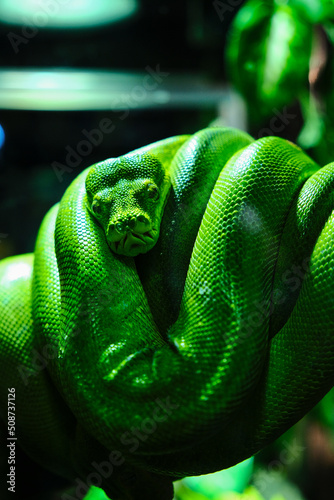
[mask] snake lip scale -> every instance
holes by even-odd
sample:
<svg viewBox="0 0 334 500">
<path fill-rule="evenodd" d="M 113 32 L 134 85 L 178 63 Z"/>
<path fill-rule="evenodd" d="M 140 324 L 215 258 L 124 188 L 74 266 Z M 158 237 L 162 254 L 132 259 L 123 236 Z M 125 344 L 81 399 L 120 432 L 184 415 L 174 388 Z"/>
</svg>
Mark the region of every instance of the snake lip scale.
<svg viewBox="0 0 334 500">
<path fill-rule="evenodd" d="M 152 247 L 152 244 L 158 239 L 154 236 L 157 232 L 157 230 L 153 228 L 151 230 L 143 233 L 140 233 L 133 230 L 128 230 L 125 235 L 121 236 L 121 239 L 112 241 L 108 240 L 110 247 L 116 254 L 125 254 L 133 256 L 137 255 L 139 253 L 143 253 L 147 251 L 147 246 Z"/>
</svg>

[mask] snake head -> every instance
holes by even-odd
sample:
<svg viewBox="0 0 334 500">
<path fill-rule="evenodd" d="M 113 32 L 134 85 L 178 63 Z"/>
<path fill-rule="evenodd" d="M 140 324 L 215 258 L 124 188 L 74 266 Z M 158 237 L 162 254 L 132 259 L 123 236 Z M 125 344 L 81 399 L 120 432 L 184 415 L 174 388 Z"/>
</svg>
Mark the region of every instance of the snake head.
<svg viewBox="0 0 334 500">
<path fill-rule="evenodd" d="M 165 204 L 168 196 L 171 184 L 170 179 L 159 160 L 154 155 L 130 153 L 117 159 L 109 159 L 94 165 L 87 176 L 86 181 L 87 204 L 89 210 L 93 216 L 104 229 L 107 241 L 111 249 L 114 253 L 133 257 L 150 250 L 158 240 L 161 221 Z"/>
</svg>

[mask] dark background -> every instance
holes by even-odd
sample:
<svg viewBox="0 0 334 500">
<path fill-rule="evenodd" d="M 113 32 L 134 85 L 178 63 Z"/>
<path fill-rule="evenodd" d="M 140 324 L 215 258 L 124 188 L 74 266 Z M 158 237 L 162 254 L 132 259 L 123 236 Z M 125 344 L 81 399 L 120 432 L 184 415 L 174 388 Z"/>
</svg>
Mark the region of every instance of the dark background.
<svg viewBox="0 0 334 500">
<path fill-rule="evenodd" d="M 67 186 L 81 170 L 96 162 L 112 156 L 118 156 L 138 147 L 172 135 L 194 132 L 206 126 L 217 117 L 217 104 L 205 104 L 210 91 L 204 88 L 201 103 L 193 102 L 184 106 L 182 101 L 175 105 L 133 108 L 123 121 L 119 110 L 47 111 L 0 109 L 0 123 L 5 133 L 5 141 L 0 153 L 0 257 L 32 251 L 37 231 L 43 216 L 49 207 L 59 200 Z M 243 2 L 234 2 L 236 7 L 219 16 L 212 2 L 202 0 L 182 1 L 171 0 L 167 1 L 141 0 L 137 12 L 131 17 L 117 23 L 86 29 L 56 29 L 42 28 L 25 43 L 18 44 L 16 54 L 8 36 L 9 32 L 22 35 L 22 27 L 0 24 L 0 69 L 90 69 L 132 72 L 145 75 L 146 66 L 170 73 L 163 84 L 168 85 L 171 81 L 186 93 L 189 81 L 199 79 L 210 85 L 223 85 L 226 81 L 223 58 L 226 35 L 230 22 Z M 65 172 L 61 183 L 52 168 L 52 162 L 57 161 L 64 164 L 67 152 L 66 145 L 75 148 L 83 138 L 82 129 L 91 130 L 98 127 L 100 120 L 107 117 L 115 123 L 115 130 L 110 134 L 104 136 L 102 142 L 93 148 L 71 172 Z M 184 84 L 183 75 L 188 80 Z"/>
</svg>

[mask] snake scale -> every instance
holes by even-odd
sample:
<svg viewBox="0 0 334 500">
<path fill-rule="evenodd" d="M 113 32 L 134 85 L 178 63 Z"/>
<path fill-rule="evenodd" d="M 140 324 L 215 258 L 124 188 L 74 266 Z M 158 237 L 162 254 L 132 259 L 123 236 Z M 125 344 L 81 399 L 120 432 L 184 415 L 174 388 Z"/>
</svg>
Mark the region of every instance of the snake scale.
<svg viewBox="0 0 334 500">
<path fill-rule="evenodd" d="M 236 129 L 212 127 L 191 135 L 175 136 L 146 146 L 120 157 L 103 161 L 83 171 L 70 185 L 59 204 L 52 208 L 42 222 L 34 253 L 5 259 L 0 263 L 1 413 L 5 420 L 8 387 L 16 387 L 17 433 L 21 446 L 35 460 L 64 477 L 85 479 L 99 461 L 112 458 L 113 473 L 103 475 L 102 487 L 113 498 L 170 498 L 172 479 L 216 471 L 240 462 L 274 440 L 312 408 L 334 385 L 334 244 L 334 162 L 321 168 L 296 145 L 274 136 L 257 140 Z"/>
</svg>

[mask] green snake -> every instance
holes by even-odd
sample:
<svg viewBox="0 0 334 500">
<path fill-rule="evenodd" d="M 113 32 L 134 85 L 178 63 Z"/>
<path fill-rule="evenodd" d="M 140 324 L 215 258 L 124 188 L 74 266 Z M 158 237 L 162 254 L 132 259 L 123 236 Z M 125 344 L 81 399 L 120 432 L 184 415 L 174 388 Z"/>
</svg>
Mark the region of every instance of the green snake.
<svg viewBox="0 0 334 500">
<path fill-rule="evenodd" d="M 270 443 L 308 412 L 334 385 L 334 162 L 320 169 L 298 146 L 274 136 L 256 140 L 239 130 L 217 127 L 156 142 L 123 156 L 103 161 L 83 171 L 70 185 L 59 204 L 52 208 L 43 220 L 33 254 L 8 258 L 0 264 L 1 414 L 6 422 L 7 387 L 16 387 L 17 433 L 22 448 L 35 460 L 64 477 L 87 479 L 94 463 L 113 463 L 113 472 L 102 474 L 102 486 L 112 498 L 170 498 L 172 479 L 220 470 L 242 461 Z"/>
</svg>

